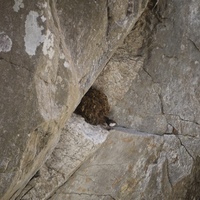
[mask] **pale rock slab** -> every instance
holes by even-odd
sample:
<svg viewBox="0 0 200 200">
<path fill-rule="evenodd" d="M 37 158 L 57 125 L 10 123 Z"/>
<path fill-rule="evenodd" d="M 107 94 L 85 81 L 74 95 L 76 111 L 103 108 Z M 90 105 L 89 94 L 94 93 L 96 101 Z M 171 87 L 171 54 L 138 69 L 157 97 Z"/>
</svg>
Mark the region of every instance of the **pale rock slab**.
<svg viewBox="0 0 200 200">
<path fill-rule="evenodd" d="M 101 145 L 106 139 L 109 133 L 108 131 L 103 129 L 99 126 L 93 126 L 85 122 L 83 118 L 74 114 L 69 120 L 65 127 L 63 128 L 60 140 L 58 144 L 52 154 L 48 159 L 43 167 L 39 171 L 40 176 L 32 179 L 27 185 L 17 199 L 18 200 L 24 200 L 28 199 L 37 200 L 42 200 L 47 199 L 60 187 L 72 177 L 75 172 L 87 158 L 93 154 Z M 67 197 L 64 198 L 67 199 Z"/>
<path fill-rule="evenodd" d="M 94 198 L 95 199 L 106 197 L 109 199 L 124 199 L 129 200 L 136 199 L 169 199 L 170 195 L 172 195 L 174 186 L 178 184 L 186 178 L 191 175 L 192 168 L 194 163 L 192 158 L 181 144 L 178 138 L 173 135 L 166 135 L 162 136 L 139 132 L 129 129 L 121 128 L 117 128 L 117 130 L 113 130 L 108 137 L 99 150 L 95 152 L 93 156 L 83 164 L 65 184 L 56 191 L 54 195 L 49 199 L 53 200 L 70 199 L 75 200 L 78 196 L 85 200 Z"/>
</svg>

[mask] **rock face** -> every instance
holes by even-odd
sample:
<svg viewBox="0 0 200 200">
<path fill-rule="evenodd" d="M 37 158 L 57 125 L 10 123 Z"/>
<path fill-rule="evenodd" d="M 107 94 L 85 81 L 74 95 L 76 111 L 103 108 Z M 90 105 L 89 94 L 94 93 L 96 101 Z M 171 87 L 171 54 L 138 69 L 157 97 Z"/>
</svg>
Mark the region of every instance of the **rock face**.
<svg viewBox="0 0 200 200">
<path fill-rule="evenodd" d="M 187 176 L 191 173 L 192 165 L 192 159 L 186 150 L 175 136 L 159 136 L 133 131 L 128 131 L 125 129 L 112 131 L 106 141 L 102 146 L 88 161 L 84 163 L 74 175 L 60 188 L 56 192 L 50 199 L 52 200 L 71 199 L 82 199 L 86 200 L 93 199 L 123 199 L 130 200 L 134 199 L 138 200 L 143 199 L 169 199 L 175 185 L 179 182 L 182 177 Z"/>
<path fill-rule="evenodd" d="M 22 199 L 47 199 L 72 176 L 75 172 L 81 165 L 84 161 L 87 158 L 99 148 L 102 143 L 106 140 L 109 131 L 103 130 L 98 126 L 93 126 L 85 122 L 83 118 L 73 115 L 68 122 L 64 128 L 61 135 L 60 141 L 50 157 L 46 162 L 44 166 L 39 171 L 40 176 L 31 180 L 22 192 L 18 197 L 17 200 Z"/>
<path fill-rule="evenodd" d="M 68 199 L 75 200 L 147 199 L 199 199 L 200 130 L 200 89 L 200 59 L 199 55 L 200 49 L 199 33 L 200 25 L 200 6 L 198 0 L 188 1 L 184 0 L 134 1 L 69 1 L 71 0 L 51 2 L 41 1 L 28 3 L 21 1 L 1 1 L 2 17 L 0 24 L 3 29 L 0 33 L 0 66 L 2 74 L 0 81 L 1 106 L 0 135 L 0 199 L 22 199 L 43 200 L 47 199 L 58 200 Z M 118 122 L 119 127 L 109 132 L 98 127 L 87 124 L 81 117 L 73 115 L 67 123 L 66 122 L 84 94 L 94 82 L 94 86 L 106 94 L 110 103 L 111 110 L 110 117 Z M 119 45 L 130 31 L 130 33 L 112 57 L 103 71 L 104 66 Z M 40 176 L 31 178 L 46 160 L 46 162 L 40 170 Z M 63 127 L 62 134 L 60 138 L 60 132 Z M 55 151 L 51 154 L 55 146 Z"/>
<path fill-rule="evenodd" d="M 59 140 L 61 130 L 84 94 L 92 84 L 116 49 L 130 31 L 144 10 L 147 4 L 147 0 L 141 1 L 87 1 L 62 0 L 54 1 L 41 0 L 30 2 L 26 2 L 22 0 L 11 0 L 5 1 L 1 0 L 0 39 L 0 69 L 1 73 L 0 84 L 0 111 L 1 115 L 0 122 L 0 199 L 5 200 L 16 197 L 21 190 L 46 160 Z"/>
<path fill-rule="evenodd" d="M 106 93 L 112 105 L 112 111 L 111 116 L 121 125 L 135 130 L 162 135 L 167 141 L 168 145 L 173 147 L 165 152 L 172 152 L 167 155 L 162 151 L 167 147 L 164 141 L 163 150 L 159 150 L 162 160 L 167 157 L 166 169 L 161 161 L 157 160 L 156 171 L 162 166 L 162 173 L 168 170 L 169 184 L 164 178 L 162 182 L 157 173 L 157 180 L 152 180 L 153 171 L 148 175 L 150 179 L 147 180 L 148 177 L 141 177 L 139 184 L 146 180 L 147 187 L 141 185 L 140 195 L 138 194 L 137 185 L 127 189 L 131 194 L 127 194 L 126 198 L 115 194 L 113 197 L 119 199 L 200 199 L 200 194 L 197 188 L 199 187 L 199 173 L 198 169 L 200 152 L 199 144 L 200 128 L 199 114 L 200 110 L 199 76 L 200 72 L 199 42 L 198 31 L 200 27 L 199 14 L 199 5 L 197 1 L 188 2 L 184 1 L 184 6 L 179 10 L 180 1 L 159 1 L 158 4 L 145 11 L 130 34 L 126 38 L 123 46 L 118 49 L 116 53 L 111 59 L 106 68 L 96 81 L 95 85 Z M 161 189 L 167 187 L 165 192 Z M 141 161 L 144 155 L 140 156 Z"/>
</svg>

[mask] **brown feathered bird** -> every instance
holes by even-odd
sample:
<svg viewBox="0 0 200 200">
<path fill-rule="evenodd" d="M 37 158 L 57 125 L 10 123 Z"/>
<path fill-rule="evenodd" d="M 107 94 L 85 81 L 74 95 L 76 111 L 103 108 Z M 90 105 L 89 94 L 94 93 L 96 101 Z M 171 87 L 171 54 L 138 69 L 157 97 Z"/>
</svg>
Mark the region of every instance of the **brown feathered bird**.
<svg viewBox="0 0 200 200">
<path fill-rule="evenodd" d="M 76 107 L 75 113 L 81 115 L 84 119 L 85 117 L 85 121 L 93 125 L 102 125 L 106 124 L 111 127 L 112 127 L 116 125 L 116 122 L 112 120 L 107 117 L 110 111 L 110 108 L 107 97 L 104 93 L 94 88 L 90 88 L 86 94 L 83 97 L 80 103 L 77 108 Z"/>
</svg>

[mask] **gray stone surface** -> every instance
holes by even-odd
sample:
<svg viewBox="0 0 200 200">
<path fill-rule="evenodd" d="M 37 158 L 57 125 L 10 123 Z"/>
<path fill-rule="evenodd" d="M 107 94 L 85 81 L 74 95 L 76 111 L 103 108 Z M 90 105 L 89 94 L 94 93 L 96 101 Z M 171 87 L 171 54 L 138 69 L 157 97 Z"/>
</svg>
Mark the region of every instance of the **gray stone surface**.
<svg viewBox="0 0 200 200">
<path fill-rule="evenodd" d="M 50 199 L 53 200 L 69 199 L 74 200 L 79 196 L 83 199 L 97 199 L 102 196 L 112 199 L 124 199 L 129 200 L 136 199 L 169 199 L 175 185 L 179 184 L 183 179 L 188 177 L 191 173 L 193 164 L 193 160 L 192 158 L 176 136 L 172 135 L 165 135 L 161 136 L 149 134 L 121 128 L 117 130 L 112 130 L 106 141 L 97 152 L 79 168 L 73 176 L 61 187 L 55 193 Z"/>
<path fill-rule="evenodd" d="M 130 34 L 126 38 L 123 46 L 118 49 L 94 84 L 98 88 L 106 93 L 112 106 L 110 117 L 114 118 L 123 129 L 112 131 L 107 140 L 93 156 L 81 166 L 74 176 L 53 195 L 51 199 L 62 199 L 66 197 L 73 199 L 80 197 L 84 199 L 92 198 L 96 199 L 100 196 L 107 196 L 112 199 L 200 199 L 200 194 L 198 190 L 199 184 L 199 163 L 200 149 L 198 145 L 200 143 L 199 109 L 199 65 L 198 32 L 194 25 L 199 26 L 198 19 L 199 6 L 196 1 L 190 2 L 184 1 L 184 6 L 179 9 L 182 2 L 178 1 L 159 1 L 156 6 L 149 5 L 150 10 L 145 11 Z M 195 43 L 188 39 L 189 34 L 195 39 Z M 127 137 L 130 142 L 125 144 L 123 138 Z M 152 134 L 139 133 L 135 130 L 148 132 Z"/>
<path fill-rule="evenodd" d="M 95 82 L 96 87 L 102 89 L 107 95 L 112 105 L 112 111 L 111 116 L 121 125 L 133 128 L 140 131 L 162 134 L 169 131 L 170 126 L 175 127 L 180 134 L 194 134 L 194 130 L 199 128 L 199 121 L 200 111 L 199 100 L 200 96 L 199 89 L 200 60 L 198 46 L 199 8 L 197 1 L 188 2 L 184 0 L 184 4 L 179 11 L 180 0 L 170 1 L 165 2 L 159 0 L 157 6 L 145 11 L 130 34 L 126 38 L 123 46 L 120 47 L 111 59 L 104 70 Z M 181 127 L 186 130 L 180 130 Z"/>
<path fill-rule="evenodd" d="M 93 126 L 85 122 L 83 118 L 78 116 L 73 115 L 68 122 L 62 131 L 61 137 L 59 142 L 57 146 L 54 150 L 52 154 L 48 159 L 43 167 L 39 171 L 40 176 L 32 179 L 24 189 L 20 195 L 18 196 L 17 200 L 21 199 L 26 200 L 26 199 L 39 200 L 47 199 L 72 176 L 75 172 L 88 157 L 99 148 L 102 143 L 107 139 L 108 131 L 103 129 L 99 126 Z"/>
<path fill-rule="evenodd" d="M 13 196 L 15 198 L 37 170 L 38 170 L 48 157 L 58 142 L 60 135 L 60 131 L 78 104 L 83 95 L 92 84 L 116 49 L 130 31 L 146 6 L 147 0 L 141 1 L 87 1 L 62 0 L 54 1 L 40 0 L 27 2 L 20 0 L 0 0 L 1 9 L 0 30 L 0 69 L 1 73 L 0 82 L 0 111 L 1 115 L 0 120 L 0 199 L 6 200 Z"/>
<path fill-rule="evenodd" d="M 200 6 L 198 0 L 188 1 L 184 0 L 150 1 L 147 7 L 147 1 L 64 1 L 59 0 L 52 3 L 42 1 L 26 3 L 16 0 L 11 7 L 11 1 L 2 2 L 3 18 L 0 23 L 5 29 L 0 32 L 0 66 L 2 73 L 0 81 L 0 111 L 2 115 L 0 121 L 0 158 L 3 158 L 0 163 L 0 199 L 7 200 L 16 192 L 12 199 L 46 199 L 57 200 L 69 199 L 73 200 L 110 199 L 126 200 L 139 199 L 165 200 L 174 199 L 199 199 L 200 129 L 200 107 L 199 103 L 200 47 L 199 33 L 200 23 Z M 112 109 L 109 117 L 117 121 L 118 127 L 108 133 L 100 127 L 90 126 L 80 117 L 72 116 L 67 125 L 66 122 L 83 95 L 94 82 L 94 86 L 104 91 L 108 98 Z M 21 193 L 22 188 L 46 160 L 50 156 L 40 171 L 40 176 L 32 179 Z M 128 34 L 134 24 L 134 28 L 112 57 L 103 71 L 102 69 L 124 37 Z M 50 155 L 60 137 L 60 131 L 65 124 L 60 141 L 51 156 Z M 8 13 L 15 13 L 15 18 L 6 17 Z M 24 22 L 19 27 L 19 20 Z M 15 35 L 11 34 L 16 29 Z"/>
</svg>

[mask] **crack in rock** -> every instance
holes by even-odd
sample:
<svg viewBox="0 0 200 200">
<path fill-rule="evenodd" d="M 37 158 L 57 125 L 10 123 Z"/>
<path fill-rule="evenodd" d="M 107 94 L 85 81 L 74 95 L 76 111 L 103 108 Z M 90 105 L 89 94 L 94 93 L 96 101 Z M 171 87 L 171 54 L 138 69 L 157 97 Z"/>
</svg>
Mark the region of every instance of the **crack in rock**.
<svg viewBox="0 0 200 200">
<path fill-rule="evenodd" d="M 30 187 L 20 198 L 23 199 L 34 187 L 34 185 Z M 13 194 L 13 196 L 14 196 L 14 195 Z"/>
<path fill-rule="evenodd" d="M 177 135 L 175 135 L 179 141 L 182 147 L 184 147 L 184 148 L 188 154 L 193 160 L 194 161 L 195 160 L 191 153 L 189 151 L 186 147 L 182 142 L 179 136 Z"/>
<path fill-rule="evenodd" d="M 163 99 L 161 93 L 162 92 L 156 92 L 160 101 L 160 106 L 161 114 L 163 115 L 166 113 L 164 112 Z M 150 77 L 151 80 L 153 84 L 159 84 L 157 83 L 153 80 L 153 77 L 152 76 L 144 67 L 142 68 L 145 73 L 146 73 L 148 77 Z"/>
<path fill-rule="evenodd" d="M 142 68 L 145 73 L 150 77 L 152 82 L 155 83 L 150 73 L 143 67 L 144 68 Z"/>
<path fill-rule="evenodd" d="M 178 117 L 180 121 L 181 121 L 197 124 L 195 125 L 200 125 L 200 123 L 199 123 L 195 121 L 191 121 L 187 119 L 183 119 L 180 115 L 172 114 L 163 113 L 166 115 L 174 117 L 172 116 L 177 117 Z"/>
<path fill-rule="evenodd" d="M 49 169 L 51 171 L 55 171 L 57 175 L 60 174 L 64 181 L 66 178 L 64 173 L 59 170 L 61 169 L 57 169 L 53 167 L 47 166 L 49 172 Z M 52 177 L 55 175 L 51 175 Z M 50 171 L 49 173 L 51 174 Z"/>
<path fill-rule="evenodd" d="M 82 162 L 74 171 L 74 173 L 73 171 L 69 177 L 68 177 L 66 181 L 64 181 L 61 185 L 54 189 L 54 191 L 52 191 L 52 192 L 48 198 L 46 199 L 49 200 L 50 200 L 57 191 L 58 190 L 68 182 L 78 170 L 82 167 Z"/>
<path fill-rule="evenodd" d="M 172 190 L 173 186 L 170 178 L 169 167 L 169 163 L 167 157 L 166 159 L 166 164 L 167 176 L 169 183 L 171 187 Z"/>
<path fill-rule="evenodd" d="M 200 49 L 197 45 L 193 40 L 189 38 L 188 40 L 192 43 L 195 48 L 200 52 Z"/>
<path fill-rule="evenodd" d="M 10 64 L 11 65 L 24 69 L 31 73 L 33 73 L 30 69 L 25 67 L 26 66 L 20 65 L 19 65 L 6 59 L 2 57 L 0 57 L 0 60 L 2 60 Z"/>
<path fill-rule="evenodd" d="M 107 10 L 106 14 L 107 16 L 107 23 L 106 34 L 106 38 L 108 38 L 110 29 L 111 20 L 111 16 L 110 9 L 109 0 L 107 0 L 107 6 L 106 4 Z"/>
</svg>

